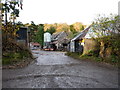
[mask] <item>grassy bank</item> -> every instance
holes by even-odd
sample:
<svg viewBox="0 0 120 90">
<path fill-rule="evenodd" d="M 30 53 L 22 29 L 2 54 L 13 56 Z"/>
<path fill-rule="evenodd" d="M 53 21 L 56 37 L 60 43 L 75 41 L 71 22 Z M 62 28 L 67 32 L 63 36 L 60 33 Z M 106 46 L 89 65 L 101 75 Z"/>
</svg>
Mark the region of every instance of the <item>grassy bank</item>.
<svg viewBox="0 0 120 90">
<path fill-rule="evenodd" d="M 33 58 L 32 57 L 29 52 L 28 54 L 28 52 L 29 51 L 23 51 L 19 52 L 8 52 L 4 53 L 2 60 L 2 64 L 4 65 L 13 64 L 20 62 L 25 59 L 29 58 Z"/>
<path fill-rule="evenodd" d="M 120 64 L 117 62 L 113 62 L 115 61 L 117 60 L 114 60 L 114 59 L 117 59 L 113 57 L 110 59 L 108 60 L 109 59 L 104 59 L 99 57 L 86 55 L 83 55 L 79 53 L 67 52 L 66 55 L 72 57 L 76 59 L 83 60 L 88 60 L 98 62 L 106 63 L 116 66 L 120 66 Z M 113 59 L 112 61 L 111 59 L 112 59 Z"/>
<path fill-rule="evenodd" d="M 33 59 L 32 53 L 31 52 L 28 48 L 28 47 L 25 46 L 17 43 L 17 42 L 10 41 L 6 41 L 6 44 L 5 42 L 3 43 L 4 45 L 2 48 L 2 63 L 3 67 L 9 66 L 12 67 L 12 66 L 17 67 L 21 67 L 26 65 L 32 61 Z"/>
</svg>

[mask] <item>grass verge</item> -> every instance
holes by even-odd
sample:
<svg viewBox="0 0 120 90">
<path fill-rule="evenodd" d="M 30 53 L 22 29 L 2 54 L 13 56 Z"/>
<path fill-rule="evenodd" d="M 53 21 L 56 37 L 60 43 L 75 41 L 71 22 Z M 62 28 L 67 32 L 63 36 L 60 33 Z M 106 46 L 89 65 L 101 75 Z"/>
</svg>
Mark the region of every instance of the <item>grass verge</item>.
<svg viewBox="0 0 120 90">
<path fill-rule="evenodd" d="M 115 66 L 119 66 L 120 68 L 120 63 L 116 62 L 114 62 L 114 60 L 109 59 L 105 59 L 98 57 L 86 55 L 83 55 L 79 53 L 67 52 L 66 55 L 72 57 L 76 59 L 83 60 L 88 60 L 98 62 L 107 63 Z"/>
</svg>

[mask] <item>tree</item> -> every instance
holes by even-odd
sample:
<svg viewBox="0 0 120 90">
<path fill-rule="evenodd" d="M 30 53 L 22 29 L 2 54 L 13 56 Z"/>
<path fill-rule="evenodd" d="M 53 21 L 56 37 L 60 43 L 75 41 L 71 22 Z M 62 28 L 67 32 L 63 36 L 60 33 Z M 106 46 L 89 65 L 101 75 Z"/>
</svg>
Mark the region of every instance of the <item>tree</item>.
<svg viewBox="0 0 120 90">
<path fill-rule="evenodd" d="M 42 24 L 41 23 L 38 27 L 38 32 L 37 30 L 34 42 L 36 42 L 40 43 L 41 47 L 43 47 L 44 41 L 44 25 Z"/>
<path fill-rule="evenodd" d="M 76 31 L 80 31 L 84 30 L 84 25 L 82 23 L 78 22 L 74 23 L 73 25 Z"/>
<path fill-rule="evenodd" d="M 71 26 L 70 24 L 70 30 L 73 34 L 77 33 L 77 32 L 72 24 Z"/>
<path fill-rule="evenodd" d="M 16 7 L 20 7 L 18 8 L 22 9 L 22 0 L 18 1 L 19 0 L 13 0 L 9 1 L 7 0 L 3 0 L 2 3 L 2 16 L 4 17 L 5 15 L 5 21 L 4 19 L 6 25 L 8 21 L 7 20 L 8 17 L 7 14 L 10 13 L 10 19 L 14 20 L 12 21 L 14 22 L 17 16 L 18 18 L 19 16 L 19 9 Z"/>
<path fill-rule="evenodd" d="M 49 32 L 51 35 L 56 32 L 56 31 L 55 27 L 51 26 L 49 29 L 48 28 L 46 32 Z"/>
<path fill-rule="evenodd" d="M 19 5 L 17 6 L 20 7 L 22 10 L 22 0 L 19 1 L 19 2 L 16 0 L 12 0 L 10 1 L 6 0 L 2 0 L 2 4 L 1 2 L 2 8 L 1 10 L 2 14 L 2 21 L 6 22 L 3 24 L 2 23 L 2 28 L 3 38 L 6 39 L 5 42 L 6 40 L 12 38 L 10 39 L 14 39 L 13 36 L 16 36 L 12 34 L 16 34 L 15 33 L 18 29 L 18 25 L 15 24 L 15 21 L 16 17 L 19 17 L 19 9 L 15 6 Z M 8 21 L 8 14 L 7 16 L 8 12 L 10 14 L 9 17 L 10 21 Z"/>
<path fill-rule="evenodd" d="M 80 31 L 84 30 L 84 26 L 82 25 L 80 29 Z"/>
<path fill-rule="evenodd" d="M 107 60 L 108 59 L 112 61 L 110 62 L 118 62 L 118 61 L 120 58 L 119 53 L 120 55 L 120 39 L 119 41 L 120 35 L 120 16 L 114 15 L 107 16 L 103 16 L 99 15 L 99 16 L 92 24 L 92 29 L 94 33 L 95 33 L 98 38 L 95 38 L 95 40 L 99 43 L 100 49 L 99 56 L 102 57 L 102 58 Z"/>
<path fill-rule="evenodd" d="M 28 26 L 29 31 L 30 35 L 29 33 L 30 42 L 34 42 L 34 39 L 37 37 L 35 37 L 38 30 L 38 25 L 37 25 L 32 21 L 31 20 L 31 24 L 26 25 L 28 24 L 25 25 Z"/>
<path fill-rule="evenodd" d="M 119 34 L 120 32 L 120 28 L 118 28 L 120 25 L 120 18 L 119 20 L 120 16 L 112 15 L 108 17 L 103 16 L 99 15 L 100 16 L 96 19 L 95 20 L 92 24 L 92 28 L 95 33 L 98 37 L 107 36 L 105 35 L 110 35 Z"/>
</svg>

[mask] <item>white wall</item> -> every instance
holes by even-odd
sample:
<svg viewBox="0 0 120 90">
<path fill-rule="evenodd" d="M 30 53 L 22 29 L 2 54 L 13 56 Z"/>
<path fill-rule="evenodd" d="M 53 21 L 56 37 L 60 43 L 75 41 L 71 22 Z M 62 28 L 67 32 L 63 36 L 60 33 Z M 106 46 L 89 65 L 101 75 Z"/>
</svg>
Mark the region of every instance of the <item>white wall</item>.
<svg viewBox="0 0 120 90">
<path fill-rule="evenodd" d="M 70 52 L 75 52 L 75 43 L 76 42 L 72 41 L 70 43 Z"/>
</svg>

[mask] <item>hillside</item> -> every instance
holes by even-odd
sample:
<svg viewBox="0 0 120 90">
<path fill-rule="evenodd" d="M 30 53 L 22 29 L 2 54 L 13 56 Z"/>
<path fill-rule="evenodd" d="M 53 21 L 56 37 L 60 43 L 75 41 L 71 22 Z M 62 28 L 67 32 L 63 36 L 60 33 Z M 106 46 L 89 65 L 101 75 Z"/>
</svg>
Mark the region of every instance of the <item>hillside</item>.
<svg viewBox="0 0 120 90">
<path fill-rule="evenodd" d="M 53 27 L 57 30 L 55 31 L 58 32 L 66 31 L 70 32 L 70 27 L 71 25 L 66 24 L 68 23 L 55 23 L 53 24 L 44 24 L 44 31 L 45 31 L 51 27 Z M 87 26 L 82 24 L 83 23 L 77 22 L 73 24 L 72 24 L 75 30 L 78 32 L 85 28 Z"/>
</svg>

